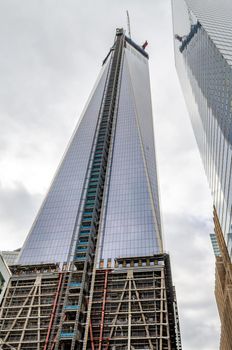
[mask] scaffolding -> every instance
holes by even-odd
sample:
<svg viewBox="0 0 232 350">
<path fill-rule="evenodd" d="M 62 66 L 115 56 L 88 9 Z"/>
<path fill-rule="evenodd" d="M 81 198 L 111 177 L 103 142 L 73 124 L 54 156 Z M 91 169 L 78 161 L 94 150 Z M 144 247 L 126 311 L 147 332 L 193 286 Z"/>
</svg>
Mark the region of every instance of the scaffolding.
<svg viewBox="0 0 232 350">
<path fill-rule="evenodd" d="M 169 258 L 168 254 L 153 256 L 153 257 L 118 259 L 117 258 L 112 269 L 110 261 L 107 269 L 101 268 L 96 271 L 91 309 L 91 318 L 89 324 L 89 336 L 87 349 L 96 350 L 118 349 L 125 350 L 139 349 L 168 350 L 181 350 L 181 345 L 175 291 L 172 285 Z"/>
<path fill-rule="evenodd" d="M 103 350 L 126 349 L 181 350 L 178 315 L 174 289 L 172 285 L 169 257 L 167 254 L 160 254 L 152 257 L 144 257 L 117 259 L 113 264 L 109 260 L 105 269 L 102 261 L 94 274 L 93 288 L 89 288 L 93 273 L 89 272 L 83 278 L 84 262 L 75 262 L 60 269 L 58 264 L 47 264 L 31 266 L 12 266 L 12 276 L 3 300 L 0 316 L 0 327 L 1 349 L 34 350 L 70 350 L 74 344 L 73 349 Z M 84 337 L 86 330 L 88 336 L 85 346 Z M 89 311 L 90 319 L 86 318 Z M 80 294 L 82 301 L 80 305 Z"/>
<path fill-rule="evenodd" d="M 57 301 L 63 273 L 56 264 L 44 264 L 33 266 L 17 266 L 11 267 L 12 275 L 3 300 L 0 313 L 0 327 L 1 349 L 7 349 L 12 348 L 23 350 L 34 349 L 38 350 L 45 349 L 49 335 L 54 313 L 57 306 Z"/>
</svg>

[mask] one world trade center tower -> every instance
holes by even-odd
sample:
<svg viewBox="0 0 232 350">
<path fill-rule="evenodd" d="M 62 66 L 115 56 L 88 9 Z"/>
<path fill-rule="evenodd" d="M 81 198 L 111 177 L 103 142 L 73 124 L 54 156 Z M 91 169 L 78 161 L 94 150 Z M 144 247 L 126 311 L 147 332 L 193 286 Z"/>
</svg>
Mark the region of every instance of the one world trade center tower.
<svg viewBox="0 0 232 350">
<path fill-rule="evenodd" d="M 17 264 L 11 267 L 12 276 L 3 299 L 0 316 L 0 331 L 4 349 L 8 349 L 8 345 L 18 349 L 56 350 L 77 349 L 141 349 L 168 350 L 181 349 L 177 307 L 174 288 L 172 282 L 169 256 L 164 252 L 163 248 L 153 128 L 153 122 L 148 64 L 149 57 L 144 48 L 125 35 L 124 29 L 117 29 L 113 46 L 104 60 L 99 76 L 61 163 L 22 249 Z"/>
</svg>

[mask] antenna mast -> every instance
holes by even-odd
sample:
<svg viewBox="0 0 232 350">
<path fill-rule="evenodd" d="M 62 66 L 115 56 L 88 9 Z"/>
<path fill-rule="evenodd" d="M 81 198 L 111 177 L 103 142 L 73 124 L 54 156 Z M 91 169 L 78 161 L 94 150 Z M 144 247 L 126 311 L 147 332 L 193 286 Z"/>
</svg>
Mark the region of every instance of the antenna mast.
<svg viewBox="0 0 232 350">
<path fill-rule="evenodd" d="M 126 10 L 127 16 L 127 25 L 128 35 L 130 39 L 131 37 L 130 21 L 129 12 L 127 11 Z"/>
</svg>

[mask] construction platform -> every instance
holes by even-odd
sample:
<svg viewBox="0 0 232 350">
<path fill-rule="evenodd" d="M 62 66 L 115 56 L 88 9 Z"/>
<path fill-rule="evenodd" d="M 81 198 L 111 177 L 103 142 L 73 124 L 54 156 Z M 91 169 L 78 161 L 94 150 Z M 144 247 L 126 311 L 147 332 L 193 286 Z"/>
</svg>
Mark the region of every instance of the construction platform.
<svg viewBox="0 0 232 350">
<path fill-rule="evenodd" d="M 91 313 L 88 348 L 92 350 L 99 349 L 119 349 L 123 350 L 128 349 L 147 349 L 166 350 L 181 349 L 178 318 L 177 314 L 175 292 L 172 285 L 169 259 L 169 255 L 158 255 L 154 257 L 118 259 L 112 268 L 109 260 L 107 269 L 98 269 L 96 272 L 92 302 Z"/>
<path fill-rule="evenodd" d="M 34 350 L 65 350 L 72 349 L 105 350 L 109 349 L 122 350 L 129 349 L 180 350 L 181 346 L 178 316 L 175 292 L 172 283 L 169 258 L 168 254 L 161 254 L 151 257 L 129 258 L 116 259 L 113 263 L 109 259 L 105 268 L 102 260 L 99 268 L 95 269 L 94 274 L 88 273 L 84 285 L 82 267 L 80 263 L 71 264 L 60 269 L 58 265 L 15 266 L 11 268 L 13 275 L 8 286 L 1 308 L 0 319 L 1 349 Z M 80 293 L 82 297 L 82 304 L 80 305 Z"/>
<path fill-rule="evenodd" d="M 39 350 L 44 348 L 49 332 L 53 318 L 54 306 L 58 297 L 60 280 L 62 275 L 58 265 L 54 264 L 44 265 L 26 266 L 11 266 L 12 276 L 8 285 L 0 310 L 0 349 L 6 349 Z"/>
</svg>

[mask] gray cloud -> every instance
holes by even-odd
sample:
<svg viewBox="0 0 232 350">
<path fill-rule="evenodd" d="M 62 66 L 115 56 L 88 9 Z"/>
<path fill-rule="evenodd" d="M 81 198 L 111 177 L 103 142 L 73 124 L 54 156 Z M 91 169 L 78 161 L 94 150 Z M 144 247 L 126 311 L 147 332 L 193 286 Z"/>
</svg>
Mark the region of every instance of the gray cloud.
<svg viewBox="0 0 232 350">
<path fill-rule="evenodd" d="M 212 222 L 201 217 L 188 215 L 184 212 L 177 214 L 166 214 L 165 221 L 167 246 L 171 248 L 171 256 L 174 281 L 177 287 L 177 294 L 183 339 L 184 348 L 191 349 L 216 349 L 218 345 L 215 340 L 215 334 L 219 332 L 217 319 L 215 315 L 217 312 L 215 300 L 214 296 L 212 292 L 214 288 L 214 258 L 210 244 L 208 233 L 212 231 Z"/>
<path fill-rule="evenodd" d="M 0 211 L 1 233 L 1 250 L 11 250 L 14 248 L 19 248 L 22 244 L 23 240 L 25 236 L 28 232 L 31 224 L 32 217 L 34 217 L 36 213 L 38 206 L 42 199 L 41 195 L 37 194 L 32 194 L 27 191 L 21 183 L 15 183 L 13 187 L 9 188 L 3 187 L 0 183 Z"/>
<path fill-rule="evenodd" d="M 138 0 L 111 1 L 107 0 L 90 1 L 70 0 L 33 0 L 9 1 L 0 0 L 0 43 L 1 47 L 0 64 L 0 121 L 1 125 L 0 146 L 0 219 L 0 228 L 3 239 L 0 249 L 14 249 L 22 245 L 42 198 L 45 194 L 66 145 L 86 101 L 98 73 L 103 59 L 112 44 L 115 28 L 126 25 L 126 9 L 130 11 L 132 36 L 139 44 L 147 39 L 149 43 L 150 65 L 155 131 L 165 239 L 167 250 L 171 252 L 173 276 L 177 291 L 183 342 L 183 349 L 188 350 L 217 350 L 219 341 L 219 323 L 213 294 L 214 284 L 214 260 L 208 235 L 212 230 L 211 214 L 212 204 L 206 180 L 174 67 L 172 40 L 171 8 L 169 0 L 144 1 Z"/>
</svg>

